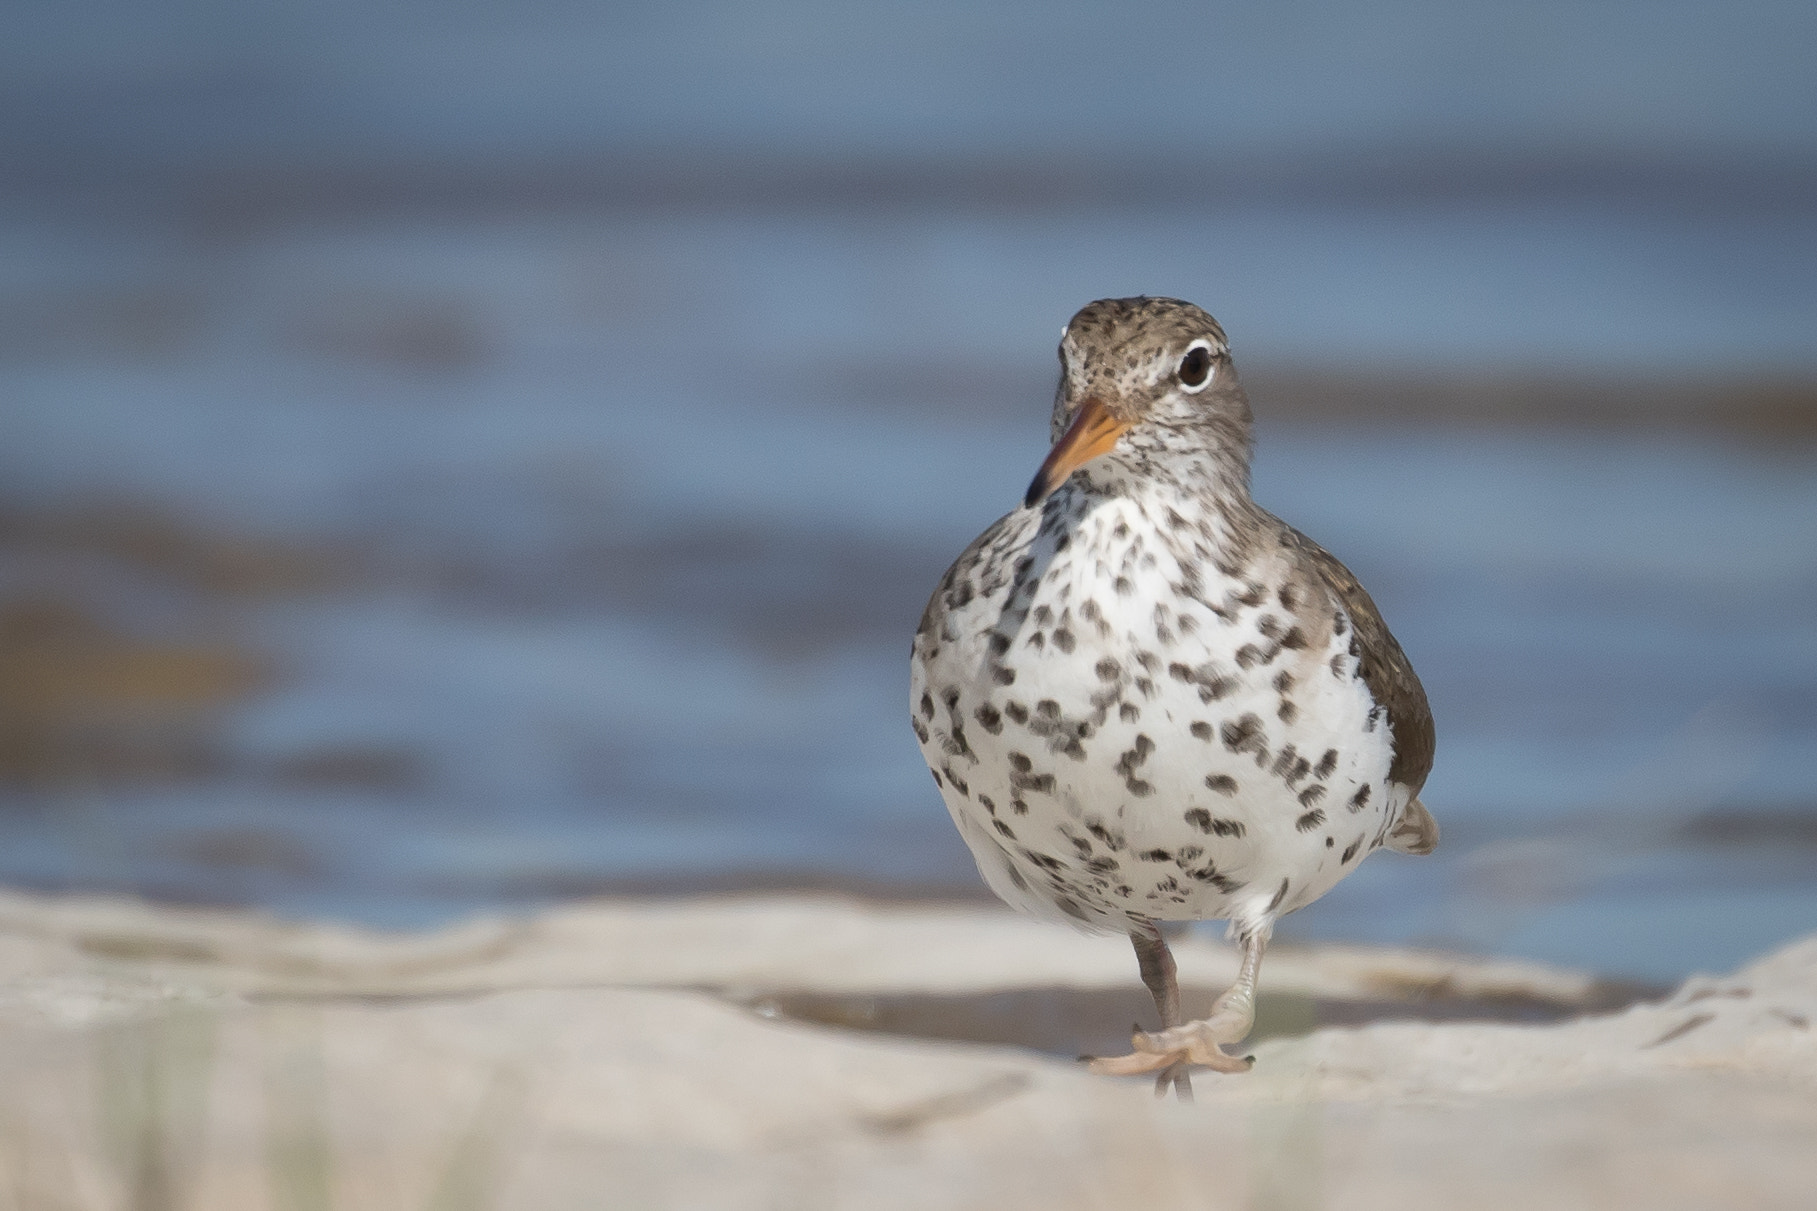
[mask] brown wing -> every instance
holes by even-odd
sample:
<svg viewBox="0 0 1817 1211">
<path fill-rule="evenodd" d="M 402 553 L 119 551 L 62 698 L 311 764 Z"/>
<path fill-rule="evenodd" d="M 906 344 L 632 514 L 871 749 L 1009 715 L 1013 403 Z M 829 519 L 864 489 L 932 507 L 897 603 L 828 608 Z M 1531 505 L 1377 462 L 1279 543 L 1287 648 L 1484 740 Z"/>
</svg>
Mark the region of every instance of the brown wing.
<svg viewBox="0 0 1817 1211">
<path fill-rule="evenodd" d="M 1392 781 L 1408 787 L 1416 796 L 1431 770 L 1435 749 L 1435 730 L 1426 694 L 1408 658 L 1389 630 L 1368 592 L 1342 563 L 1314 541 L 1283 523 L 1285 541 L 1308 561 L 1344 605 L 1353 623 L 1352 653 L 1359 658 L 1361 676 L 1378 705 L 1386 709 L 1393 736 L 1393 755 L 1389 776 Z"/>
</svg>

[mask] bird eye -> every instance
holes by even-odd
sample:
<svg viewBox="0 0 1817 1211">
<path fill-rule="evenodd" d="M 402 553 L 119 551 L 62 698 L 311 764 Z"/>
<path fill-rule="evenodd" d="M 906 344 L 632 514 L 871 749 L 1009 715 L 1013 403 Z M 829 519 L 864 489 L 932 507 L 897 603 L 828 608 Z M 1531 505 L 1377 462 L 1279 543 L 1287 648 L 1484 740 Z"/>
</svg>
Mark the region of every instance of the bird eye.
<svg viewBox="0 0 1817 1211">
<path fill-rule="evenodd" d="M 1212 354 L 1205 344 L 1195 343 L 1184 355 L 1177 369 L 1177 377 L 1182 386 L 1192 392 L 1201 389 L 1210 381 L 1212 366 Z"/>
</svg>

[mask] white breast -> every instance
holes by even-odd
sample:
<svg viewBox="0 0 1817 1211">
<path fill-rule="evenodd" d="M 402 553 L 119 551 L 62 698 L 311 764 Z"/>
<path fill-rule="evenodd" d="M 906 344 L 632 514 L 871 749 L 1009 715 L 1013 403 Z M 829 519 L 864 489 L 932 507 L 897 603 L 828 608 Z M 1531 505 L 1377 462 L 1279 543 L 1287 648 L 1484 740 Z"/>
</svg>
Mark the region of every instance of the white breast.
<svg viewBox="0 0 1817 1211">
<path fill-rule="evenodd" d="M 910 700 L 918 737 L 950 811 L 993 891 L 1020 910 L 1119 931 L 1143 919 L 1269 920 L 1319 897 L 1379 844 L 1403 805 L 1385 780 L 1392 755 L 1387 724 L 1357 673 L 1346 618 L 1340 632 L 1309 638 L 1277 598 L 1285 570 L 1262 561 L 1235 579 L 1202 564 L 1134 498 L 1080 498 L 1069 531 L 1026 509 L 1006 519 L 995 541 L 972 566 L 955 565 L 944 601 L 915 645 Z M 1198 574 L 1196 594 L 1181 594 L 1187 561 Z"/>
</svg>

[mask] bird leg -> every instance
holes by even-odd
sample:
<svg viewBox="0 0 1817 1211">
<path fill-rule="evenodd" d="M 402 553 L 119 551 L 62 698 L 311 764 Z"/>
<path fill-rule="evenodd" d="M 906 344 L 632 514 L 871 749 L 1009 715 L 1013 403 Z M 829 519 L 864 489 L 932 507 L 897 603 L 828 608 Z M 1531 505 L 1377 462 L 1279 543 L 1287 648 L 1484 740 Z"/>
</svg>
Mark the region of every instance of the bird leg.
<svg viewBox="0 0 1817 1211">
<path fill-rule="evenodd" d="M 1200 1064 L 1222 1072 L 1245 1072 L 1253 1065 L 1253 1058 L 1240 1058 L 1224 1052 L 1223 1045 L 1240 1042 L 1253 1027 L 1256 981 L 1267 935 L 1265 930 L 1243 935 L 1241 968 L 1236 982 L 1216 1000 L 1208 1017 L 1164 1029 L 1156 1034 L 1134 1031 L 1131 1055 L 1095 1059 L 1090 1063 L 1093 1072 L 1110 1075 L 1130 1075 L 1162 1070 L 1171 1071 L 1175 1065 Z M 1140 960 L 1142 943 L 1136 943 Z"/>
<path fill-rule="evenodd" d="M 1182 1025 L 1176 963 L 1167 944 L 1158 927 L 1151 922 L 1143 929 L 1130 934 L 1142 978 L 1153 998 L 1164 1031 Z M 1192 1101 L 1192 1087 L 1187 1065 L 1184 1061 L 1171 1064 L 1157 1074 L 1155 1088 L 1156 1097 L 1165 1097 L 1171 1087 L 1181 1101 Z"/>
</svg>

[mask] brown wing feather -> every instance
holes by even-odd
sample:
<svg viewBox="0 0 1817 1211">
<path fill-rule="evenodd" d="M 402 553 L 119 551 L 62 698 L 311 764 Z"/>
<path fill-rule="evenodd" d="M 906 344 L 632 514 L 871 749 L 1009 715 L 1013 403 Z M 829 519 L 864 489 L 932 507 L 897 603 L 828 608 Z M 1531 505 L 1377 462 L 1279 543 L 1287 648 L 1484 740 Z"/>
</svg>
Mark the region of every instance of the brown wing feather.
<svg viewBox="0 0 1817 1211">
<path fill-rule="evenodd" d="M 1368 592 L 1341 562 L 1308 537 L 1283 524 L 1287 544 L 1299 551 L 1341 601 L 1353 622 L 1352 651 L 1359 659 L 1361 676 L 1378 705 L 1386 708 L 1393 738 L 1393 755 L 1389 776 L 1392 781 L 1407 786 L 1416 796 L 1430 772 L 1435 752 L 1435 728 L 1425 692 L 1407 656 L 1386 625 Z"/>
</svg>

